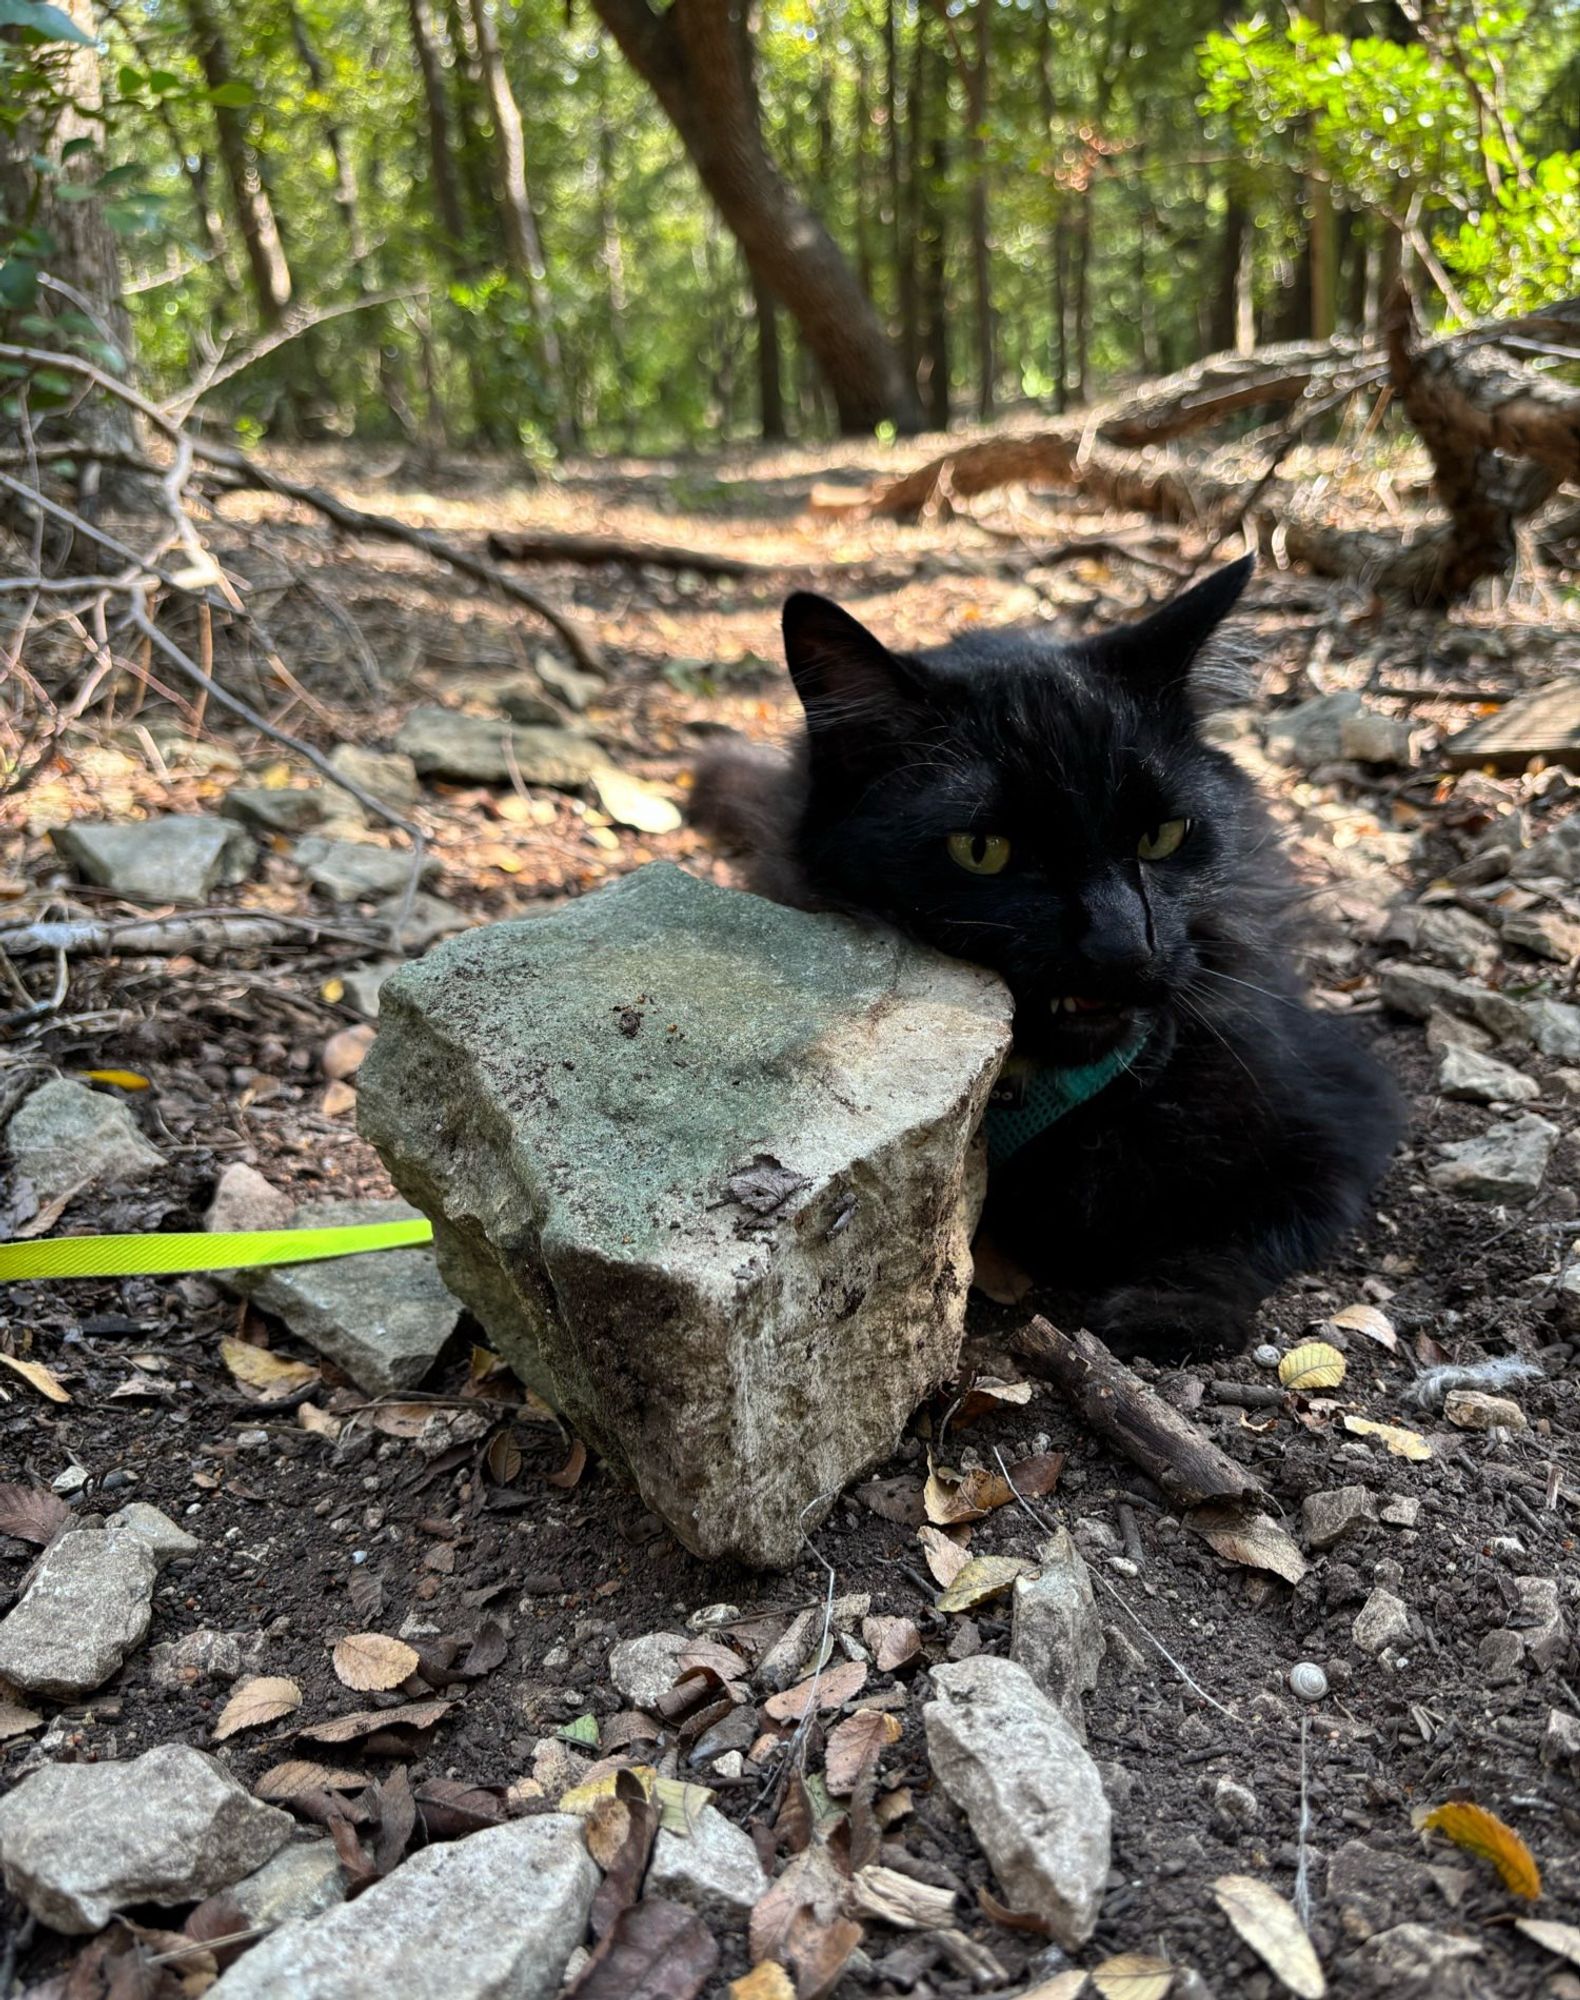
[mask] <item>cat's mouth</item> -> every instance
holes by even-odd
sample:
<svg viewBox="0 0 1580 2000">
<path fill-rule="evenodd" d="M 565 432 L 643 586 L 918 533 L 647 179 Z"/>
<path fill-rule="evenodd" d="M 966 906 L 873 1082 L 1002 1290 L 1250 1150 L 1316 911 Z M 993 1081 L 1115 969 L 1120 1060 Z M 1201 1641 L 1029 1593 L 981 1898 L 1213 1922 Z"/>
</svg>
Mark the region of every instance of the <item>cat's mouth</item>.
<svg viewBox="0 0 1580 2000">
<path fill-rule="evenodd" d="M 1085 996 L 1064 995 L 1053 997 L 1048 1005 L 1055 1015 L 1079 1015 L 1094 1019 L 1105 1017 L 1114 1020 L 1129 1011 L 1124 1004 L 1115 1000 Z"/>
<path fill-rule="evenodd" d="M 1027 1046 L 1053 1062 L 1078 1065 L 1101 1059 L 1133 1038 L 1142 1008 L 1138 1001 L 1091 995 L 1055 995 L 1049 999 L 1040 1029 L 1022 1017 L 1017 1033 L 1017 1046 Z"/>
</svg>

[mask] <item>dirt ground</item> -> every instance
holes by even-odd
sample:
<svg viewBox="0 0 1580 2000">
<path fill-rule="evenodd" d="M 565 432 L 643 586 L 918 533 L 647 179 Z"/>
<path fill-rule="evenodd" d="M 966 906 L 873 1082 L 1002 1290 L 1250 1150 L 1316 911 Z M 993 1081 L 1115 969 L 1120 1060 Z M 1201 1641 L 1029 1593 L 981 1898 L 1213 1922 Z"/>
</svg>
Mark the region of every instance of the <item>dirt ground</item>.
<svg viewBox="0 0 1580 2000">
<path fill-rule="evenodd" d="M 1440 1097 L 1421 1025 L 1381 1009 L 1376 978 L 1388 905 L 1434 891 L 1492 817 L 1522 802 L 1546 826 L 1577 796 L 1561 772 L 1444 777 L 1434 745 L 1497 698 L 1580 662 L 1580 624 L 1536 584 L 1451 622 L 1385 613 L 1361 591 L 1264 570 L 1242 618 L 1262 712 L 1351 685 L 1422 729 L 1414 768 L 1262 769 L 1314 890 L 1310 971 L 1323 1003 L 1348 1012 L 1409 1093 L 1411 1128 L 1365 1235 L 1267 1305 L 1262 1337 L 1283 1349 L 1348 1306 L 1378 1307 L 1398 1334 L 1393 1349 L 1351 1331 L 1341 1391 L 1270 1398 L 1271 1372 L 1252 1357 L 1150 1373 L 1166 1395 L 1265 1481 L 1296 1534 L 1304 1496 L 1352 1484 L 1419 1505 L 1414 1526 L 1371 1521 L 1289 1583 L 1218 1556 L 1134 1469 L 1090 1437 L 1052 1389 L 948 1437 L 952 1451 L 1066 1454 L 1047 1512 L 1071 1526 L 1093 1569 L 1110 1641 L 1087 1721 L 1114 1807 L 1114 1866 L 1098 1932 L 1080 1964 L 1128 1951 L 1160 1953 L 1235 2000 L 1266 2000 L 1283 1989 L 1217 1911 L 1210 1884 L 1225 1873 L 1258 1874 L 1292 1897 L 1305 1841 L 1313 1940 L 1337 1995 L 1414 1991 L 1577 2000 L 1580 1972 L 1514 1929 L 1516 1917 L 1580 1918 L 1580 1769 L 1542 1757 L 1552 1712 L 1580 1717 L 1576 1647 L 1502 1671 L 1488 1637 L 1518 1620 L 1517 1577 L 1556 1579 L 1570 1628 L 1580 1616 L 1579 1294 L 1564 1315 L 1556 1281 L 1579 1240 L 1580 1101 L 1552 1058 L 1520 1052 L 1562 1137 L 1539 1195 L 1519 1208 L 1453 1198 L 1426 1178 L 1440 1143 L 1484 1131 L 1496 1114 Z M 0 1479 L 50 1482 L 80 1466 L 79 1512 L 152 1501 L 203 1544 L 161 1580 L 149 1642 L 102 1692 L 0 1745 L 0 1788 L 48 1758 L 127 1758 L 171 1739 L 205 1745 L 229 1688 L 209 1681 L 157 1686 L 149 1649 L 201 1627 L 260 1636 L 254 1671 L 295 1679 L 304 1702 L 284 1723 L 229 1738 L 217 1752 L 246 1784 L 291 1755 L 299 1727 L 370 1705 L 335 1679 L 328 1644 L 346 1630 L 411 1631 L 420 1648 L 500 1621 L 509 1641 L 493 1671 L 437 1690 L 455 1705 L 407 1756 L 333 1750 L 368 1771 L 503 1789 L 532 1772 L 539 1742 L 581 1715 L 616 1716 L 608 1649 L 720 1603 L 736 1606 L 743 1649 L 836 1585 L 920 1626 L 924 1659 L 870 1681 L 903 1725 L 880 1767 L 885 1796 L 911 1798 L 885 1829 L 885 1861 L 957 1893 L 954 1922 L 1001 1970 L 974 1974 L 935 1937 L 870 1923 L 839 1994 L 1016 1990 L 1065 1962 L 1037 1935 L 993 1921 L 977 1901 L 993 1880 L 961 1817 L 931 1783 L 914 1683 L 927 1662 L 1008 1644 L 1006 1600 L 941 1614 L 913 1527 L 848 1495 L 789 1575 L 736 1574 L 697 1563 L 595 1462 L 561 1486 L 571 1441 L 473 1362 L 474 1325 L 421 1393 L 451 1428 L 411 1435 L 431 1410 L 384 1420 L 329 1367 L 313 1393 L 340 1436 L 313 1434 L 291 1404 L 265 1409 L 225 1369 L 218 1342 L 236 1332 L 299 1359 L 312 1354 L 207 1278 L 14 1285 L 0 1303 L 0 1347 L 53 1368 L 71 1403 L 0 1384 Z M 474 542 L 488 529 L 533 525 L 657 537 L 753 558 L 764 574 L 725 582 L 623 567 L 533 569 L 529 580 L 595 630 L 611 664 L 588 720 L 626 769 L 682 798 L 687 762 L 721 725 L 773 737 L 792 717 L 776 639 L 777 606 L 792 581 L 831 590 L 898 646 L 938 641 L 974 622 L 1099 621 L 1137 609 L 1182 567 L 1178 532 L 1124 522 L 1125 546 L 1069 564 L 1047 559 L 1068 538 L 1116 530 L 1062 499 L 1022 494 L 983 517 L 908 528 L 805 513 L 814 482 L 883 469 L 871 451 L 582 468 L 543 488 L 501 483 L 496 467 L 438 477 L 323 453 L 310 469 L 359 501 Z M 167 1160 L 145 1183 L 73 1202 L 58 1232 L 197 1229 L 221 1169 L 246 1160 L 295 1198 L 393 1191 L 318 1067 L 323 1041 L 357 1019 L 338 981 L 368 951 L 305 928 L 298 943 L 247 958 L 74 958 L 60 1008 L 14 1034 L 6 1068 L 131 1069 L 151 1083 L 124 1100 Z M 271 500 L 228 499 L 215 532 L 305 691 L 285 704 L 256 659 L 235 662 L 236 682 L 311 743 L 388 743 L 413 701 L 478 699 L 478 681 L 530 668 L 547 635 L 406 549 L 342 540 Z M 155 695 L 132 715 L 126 693 L 71 733 L 0 820 L 0 912 L 130 914 L 65 877 L 43 836 L 70 816 L 213 808 L 228 785 L 280 761 L 278 748 L 210 713 L 195 747 Z M 503 919 L 662 856 L 724 881 L 730 869 L 696 834 L 632 835 L 567 793 L 429 785 L 421 811 L 442 870 L 432 889 L 476 917 Z M 1461 1431 L 1408 1396 L 1419 1365 L 1512 1354 L 1541 1368 L 1514 1389 L 1524 1428 Z M 1528 1910 L 1485 1862 L 1413 1827 L 1413 1812 L 1469 1798 L 1518 1831 L 1543 1870 L 1543 1900 Z M 1418 1978 L 1367 1940 L 1406 1924 L 1474 1940 L 1476 1957 Z M 1380 1583 L 1409 1607 L 1409 1643 L 1376 1659 L 1353 1642 L 1355 1613 Z M 307 914 L 314 906 L 280 843 L 233 906 Z M 990 1374 L 1021 1375 L 1003 1341 L 1035 1302 L 973 1308 L 970 1357 Z M 1013 1506 L 977 1523 L 970 1552 L 1034 1557 L 1044 1531 Z M 1491 983 L 1573 1000 L 1577 968 L 1506 955 Z M 920 1414 L 884 1478 L 917 1479 L 952 1393 Z M 1344 1428 L 1344 1414 L 1412 1427 L 1432 1448 L 1418 1463 Z M 39 1932 L 20 1956 L 19 1991 L 59 1972 L 76 1948 Z M 731 1818 L 763 1819 L 762 1775 L 708 1781 Z M 12 1601 L 37 1551 L 0 1539 L 0 1610 Z M 1331 1692 L 1307 1709 L 1286 1685 L 1297 1660 L 1324 1666 Z M 723 1930 L 714 1994 L 749 1967 L 742 1933 Z"/>
</svg>

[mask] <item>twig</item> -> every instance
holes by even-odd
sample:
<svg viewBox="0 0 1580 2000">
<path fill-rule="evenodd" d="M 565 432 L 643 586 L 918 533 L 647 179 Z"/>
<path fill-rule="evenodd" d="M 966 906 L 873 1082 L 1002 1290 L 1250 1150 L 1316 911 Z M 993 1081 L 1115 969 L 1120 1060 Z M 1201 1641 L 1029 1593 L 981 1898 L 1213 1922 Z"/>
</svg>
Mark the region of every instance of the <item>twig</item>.
<svg viewBox="0 0 1580 2000">
<path fill-rule="evenodd" d="M 46 951 L 162 956 L 207 949 L 246 949 L 287 943 L 296 932 L 366 947 L 375 941 L 375 932 L 330 924 L 307 918 L 233 910 L 213 910 L 178 916 L 107 921 L 90 919 L 43 920 L 0 929 L 0 951 L 19 957 Z"/>
<path fill-rule="evenodd" d="M 321 324 L 344 315 L 399 302 L 416 296 L 407 289 L 361 295 L 354 299 L 312 309 L 294 308 L 283 325 L 258 338 L 226 365 L 216 364 L 203 381 L 165 404 L 165 412 L 182 422 L 214 391 L 284 345 Z"/>
</svg>

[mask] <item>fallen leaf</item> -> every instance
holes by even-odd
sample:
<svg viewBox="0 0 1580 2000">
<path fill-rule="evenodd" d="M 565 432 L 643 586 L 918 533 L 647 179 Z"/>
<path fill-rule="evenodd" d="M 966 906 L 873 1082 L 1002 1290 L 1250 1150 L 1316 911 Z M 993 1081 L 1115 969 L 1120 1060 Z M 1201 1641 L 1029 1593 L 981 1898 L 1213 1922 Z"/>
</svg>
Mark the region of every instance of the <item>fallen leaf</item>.
<svg viewBox="0 0 1580 2000">
<path fill-rule="evenodd" d="M 49 1367 L 40 1362 L 28 1361 L 0 1352 L 0 1363 L 12 1370 L 51 1401 L 64 1404 L 72 1402 L 72 1397 Z"/>
<path fill-rule="evenodd" d="M 0 1484 L 0 1533 L 39 1546 L 47 1545 L 61 1526 L 72 1518 L 72 1509 L 57 1495 L 38 1485 L 16 1482 Z"/>
<path fill-rule="evenodd" d="M 862 1709 L 840 1723 L 830 1732 L 825 1752 L 824 1779 L 830 1794 L 841 1795 L 850 1793 L 866 1764 L 877 1762 L 883 1748 L 899 1740 L 903 1729 L 898 1717 L 886 1711 Z"/>
<path fill-rule="evenodd" d="M 1104 1960 L 1090 1974 L 1095 1991 L 1105 2000 L 1165 2000 L 1173 1982 L 1176 1968 L 1154 1956 L 1138 1953 L 1126 1953 Z"/>
<path fill-rule="evenodd" d="M 324 1075 L 332 1082 L 342 1081 L 357 1071 L 373 1041 L 375 1030 L 370 1024 L 362 1023 L 341 1030 L 330 1036 L 324 1044 L 320 1054 L 320 1065 Z"/>
<path fill-rule="evenodd" d="M 1327 1990 L 1325 1978 L 1307 1933 L 1291 1905 L 1270 1886 L 1251 1876 L 1225 1875 L 1213 1883 L 1213 1898 L 1236 1932 L 1285 1986 L 1302 2000 L 1323 2000 Z"/>
<path fill-rule="evenodd" d="M 254 1788 L 256 1796 L 267 1801 L 282 1802 L 311 1791 L 358 1791 L 368 1783 L 367 1772 L 327 1766 L 312 1760 L 290 1759 L 273 1766 L 258 1779 Z"/>
<path fill-rule="evenodd" d="M 342 1421 L 310 1402 L 298 1405 L 296 1415 L 300 1427 L 312 1434 L 335 1440 L 340 1436 L 343 1426 Z"/>
<path fill-rule="evenodd" d="M 948 1526 L 978 1520 L 990 1512 L 1011 1502 L 1014 1497 L 1002 1474 L 982 1468 L 971 1468 L 959 1473 L 939 1466 L 930 1470 L 924 1488 L 924 1505 L 928 1520 L 936 1526 Z"/>
<path fill-rule="evenodd" d="M 1567 1959 L 1573 1965 L 1580 1967 L 1580 1925 L 1548 1920 L 1516 1918 L 1514 1928 L 1551 1954 Z"/>
<path fill-rule="evenodd" d="M 1358 1304 L 1343 1309 L 1334 1315 L 1330 1324 L 1345 1331 L 1357 1333 L 1392 1352 L 1398 1351 L 1398 1336 L 1392 1321 L 1377 1308 L 1368 1304 Z"/>
<path fill-rule="evenodd" d="M 587 1451 L 584 1443 L 578 1438 L 572 1440 L 570 1452 L 565 1464 L 556 1472 L 546 1475 L 547 1483 L 560 1490 L 569 1490 L 574 1488 L 582 1477 L 587 1461 Z"/>
<path fill-rule="evenodd" d="M 323 981 L 319 989 L 320 997 L 330 1005 L 338 1004 L 345 996 L 345 981 L 336 975 Z"/>
<path fill-rule="evenodd" d="M 731 1982 L 728 1991 L 731 2000 L 796 2000 L 795 1987 L 788 1974 L 781 1965 L 771 1961 L 765 1961 L 753 1967 L 750 1972 Z"/>
<path fill-rule="evenodd" d="M 771 1720 L 783 1722 L 799 1720 L 812 1705 L 821 1710 L 838 1707 L 861 1691 L 868 1676 L 868 1665 L 862 1661 L 844 1661 L 770 1698 L 764 1705 L 764 1712 Z"/>
<path fill-rule="evenodd" d="M 589 1712 L 576 1718 L 554 1732 L 559 1740 L 585 1747 L 598 1748 L 600 1739 L 599 1725 L 595 1715 Z"/>
<path fill-rule="evenodd" d="M 1538 1899 L 1543 1891 L 1539 1867 L 1522 1837 L 1493 1813 L 1470 1802 L 1449 1802 L 1424 1814 L 1419 1825 L 1441 1832 L 1459 1847 L 1492 1863 L 1509 1892 L 1531 1902 Z"/>
<path fill-rule="evenodd" d="M 951 1421 L 957 1427 L 970 1423 L 981 1416 L 1027 1405 L 1033 1397 L 1033 1386 L 1029 1381 L 1005 1382 L 984 1376 L 976 1379 L 961 1397 L 951 1414 Z"/>
<path fill-rule="evenodd" d="M 875 1615 L 863 1619 L 861 1630 L 863 1640 L 873 1654 L 874 1664 L 880 1673 L 891 1673 L 918 1657 L 922 1648 L 919 1629 L 913 1620 L 899 1616 Z"/>
<path fill-rule="evenodd" d="M 1292 1584 L 1298 1584 L 1308 1569 L 1307 1561 L 1290 1534 L 1266 1514 L 1229 1504 L 1197 1507 L 1185 1516 L 1187 1526 L 1201 1535 L 1217 1553 L 1249 1567 L 1270 1571 Z"/>
<path fill-rule="evenodd" d="M 1429 1440 L 1409 1428 L 1370 1420 L 1346 1413 L 1343 1418 L 1344 1428 L 1352 1434 L 1377 1437 L 1392 1454 L 1417 1462 L 1426 1461 L 1434 1455 Z"/>
<path fill-rule="evenodd" d="M 223 1336 L 220 1342 L 221 1357 L 235 1382 L 267 1400 L 275 1400 L 318 1380 L 319 1372 L 315 1366 L 277 1355 L 269 1350 L 230 1336 Z"/>
<path fill-rule="evenodd" d="M 479 1626 L 458 1669 L 464 1678 L 475 1679 L 493 1671 L 502 1663 L 508 1650 L 508 1630 L 500 1619 L 488 1616 Z"/>
<path fill-rule="evenodd" d="M 1280 1382 L 1286 1389 L 1299 1392 L 1337 1387 L 1344 1379 L 1346 1371 L 1345 1356 L 1337 1349 L 1324 1341 L 1304 1342 L 1286 1354 L 1279 1363 L 1278 1376 Z"/>
<path fill-rule="evenodd" d="M 523 1465 L 522 1453 L 507 1429 L 500 1429 L 492 1439 L 485 1454 L 485 1461 L 490 1478 L 499 1486 L 509 1485 L 520 1475 Z"/>
<path fill-rule="evenodd" d="M 426 1733 L 456 1706 L 452 1701 L 412 1702 L 385 1710 L 362 1711 L 303 1726 L 297 1733 L 299 1740 L 331 1744 L 349 1743 L 387 1731 L 406 1729 Z"/>
<path fill-rule="evenodd" d="M 403 1765 L 398 1767 L 376 1787 L 379 1825 L 374 1857 L 376 1872 L 381 1878 L 389 1874 L 403 1859 L 416 1827 L 417 1809 L 411 1792 L 409 1778 Z"/>
<path fill-rule="evenodd" d="M 1054 1974 L 1051 1978 L 1023 1991 L 1017 2000 L 1076 2000 L 1086 1986 L 1088 1974 L 1079 1967 Z"/>
<path fill-rule="evenodd" d="M 616 1795 L 618 1780 L 628 1775 L 639 1781 L 646 1795 L 659 1805 L 661 1830 L 685 1834 L 692 1832 L 702 1809 L 713 1801 L 715 1794 L 709 1787 L 661 1777 L 651 1765 L 636 1765 L 619 1772 L 610 1771 L 566 1791 L 558 1801 L 559 1810 L 586 1815 L 601 1798 Z"/>
<path fill-rule="evenodd" d="M 1051 1929 L 1044 1915 L 1028 1911 L 1016 1911 L 999 1901 L 987 1888 L 979 1886 L 977 1892 L 978 1906 L 993 1923 L 1005 1928 L 1046 1937 Z"/>
<path fill-rule="evenodd" d="M 661 834 L 675 831 L 682 823 L 680 811 L 672 802 L 650 786 L 610 765 L 594 771 L 591 782 L 603 811 L 618 824 L 639 832 Z"/>
<path fill-rule="evenodd" d="M 1035 1565 L 1023 1559 L 994 1555 L 986 1555 L 968 1560 L 934 1602 L 936 1611 L 949 1613 L 969 1610 L 1009 1590 L 1020 1575 L 1035 1574 Z"/>
<path fill-rule="evenodd" d="M 443 1778 L 429 1778 L 418 1786 L 415 1797 L 427 1839 L 458 1838 L 485 1827 L 502 1823 L 508 1814 L 500 1791 Z"/>
<path fill-rule="evenodd" d="M 979 1234 L 972 1246 L 973 1272 L 971 1283 L 973 1288 L 995 1303 L 1006 1306 L 1018 1305 L 1034 1287 L 1034 1279 L 1006 1253 L 984 1235 Z"/>
<path fill-rule="evenodd" d="M 947 1588 L 955 1579 L 970 1559 L 966 1547 L 935 1527 L 925 1526 L 918 1529 L 918 1539 L 921 1544 L 928 1569 L 939 1584 Z"/>
<path fill-rule="evenodd" d="M 133 1092 L 139 1092 L 150 1088 L 150 1079 L 141 1073 L 117 1068 L 89 1069 L 78 1074 L 85 1080 Z"/>
<path fill-rule="evenodd" d="M 333 1669 L 343 1685 L 357 1691 L 385 1690 L 396 1687 L 416 1671 L 420 1659 L 416 1650 L 400 1639 L 374 1631 L 345 1635 L 335 1645 L 332 1656 Z"/>
<path fill-rule="evenodd" d="M 169 1402 L 174 1401 L 174 1390 L 169 1384 L 161 1383 L 148 1374 L 140 1370 L 134 1370 L 130 1376 L 109 1392 L 109 1399 Z"/>
<path fill-rule="evenodd" d="M 568 2000 L 693 2000 L 712 1975 L 720 1956 L 718 1943 L 697 1914 L 679 1904 L 650 1897 L 623 1910 L 603 1942 L 567 1992 Z"/>
<path fill-rule="evenodd" d="M 44 1718 L 21 1703 L 5 1695 L 0 1695 L 0 1742 L 26 1733 L 42 1725 Z"/>
<path fill-rule="evenodd" d="M 908 1474 L 868 1482 L 856 1489 L 854 1496 L 859 1502 L 881 1518 L 905 1526 L 920 1526 L 926 1518 L 923 1497 L 923 1483 L 917 1476 Z"/>
<path fill-rule="evenodd" d="M 228 1699 L 214 1726 L 212 1741 L 220 1742 L 244 1729 L 266 1726 L 299 1708 L 303 1697 L 296 1681 L 282 1677 L 253 1677 L 239 1684 Z"/>
<path fill-rule="evenodd" d="M 437 1412 L 442 1412 L 445 1406 L 431 1401 L 405 1400 L 380 1403 L 365 1414 L 372 1427 L 385 1435 L 402 1439 L 414 1439 L 422 1435 Z"/>
<path fill-rule="evenodd" d="M 621 1914 L 637 1900 L 659 1828 L 660 1814 L 656 1801 L 648 1797 L 640 1781 L 629 1773 L 619 1773 L 614 1794 L 597 1802 L 584 1821 L 584 1837 L 590 1854 L 605 1875 L 593 1898 L 589 1919 L 593 1938 L 602 1939 L 614 1928 Z"/>
</svg>

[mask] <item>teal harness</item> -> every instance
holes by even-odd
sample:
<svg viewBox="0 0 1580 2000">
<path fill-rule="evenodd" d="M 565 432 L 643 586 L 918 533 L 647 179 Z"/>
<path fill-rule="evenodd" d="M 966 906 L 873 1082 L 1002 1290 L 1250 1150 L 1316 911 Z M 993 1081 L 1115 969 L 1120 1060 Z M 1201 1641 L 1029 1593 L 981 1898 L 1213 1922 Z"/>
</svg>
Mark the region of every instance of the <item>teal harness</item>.
<svg viewBox="0 0 1580 2000">
<path fill-rule="evenodd" d="M 1070 1112 L 1085 1104 L 1131 1068 L 1146 1046 L 1148 1033 L 1089 1065 L 1065 1068 L 1010 1057 L 991 1093 L 984 1122 L 990 1168 L 1000 1166 Z"/>
</svg>

